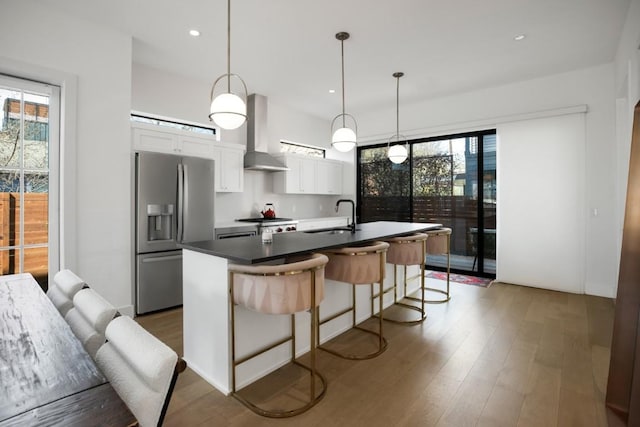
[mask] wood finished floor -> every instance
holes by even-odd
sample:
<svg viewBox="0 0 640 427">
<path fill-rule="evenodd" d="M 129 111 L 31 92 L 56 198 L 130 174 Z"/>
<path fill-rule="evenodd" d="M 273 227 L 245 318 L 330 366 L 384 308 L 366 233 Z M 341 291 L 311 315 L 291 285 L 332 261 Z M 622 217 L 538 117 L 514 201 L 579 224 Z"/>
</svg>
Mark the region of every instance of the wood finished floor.
<svg viewBox="0 0 640 427">
<path fill-rule="evenodd" d="M 290 419 L 269 419 L 254 414 L 233 398 L 224 396 L 189 369 L 179 376 L 164 426 L 269 426 L 273 425 L 342 426 L 607 426 L 604 402 L 609 361 L 614 308 L 613 300 L 496 283 L 488 288 L 452 284 L 452 298 L 447 304 L 427 305 L 428 317 L 423 324 L 415 326 L 396 325 L 385 321 L 385 335 L 389 343 L 388 350 L 377 358 L 365 361 L 346 361 L 322 351 L 318 351 L 318 369 L 328 381 L 328 389 L 323 400 L 306 413 Z M 182 355 L 182 310 L 178 309 L 136 318 L 144 327 Z M 272 388 L 282 371 L 254 386 L 259 394 Z"/>
</svg>

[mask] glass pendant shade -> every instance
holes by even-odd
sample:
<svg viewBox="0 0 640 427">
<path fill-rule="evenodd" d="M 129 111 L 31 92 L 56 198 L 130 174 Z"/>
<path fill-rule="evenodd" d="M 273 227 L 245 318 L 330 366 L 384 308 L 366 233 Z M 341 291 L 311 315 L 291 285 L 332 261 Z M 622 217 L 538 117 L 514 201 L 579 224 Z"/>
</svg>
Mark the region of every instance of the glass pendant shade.
<svg viewBox="0 0 640 427">
<path fill-rule="evenodd" d="M 391 146 L 388 150 L 388 157 L 390 161 L 396 164 L 403 163 L 407 159 L 408 155 L 407 148 L 403 145 L 398 145 L 400 144 Z"/>
<path fill-rule="evenodd" d="M 351 129 L 347 127 L 343 127 L 338 129 L 333 133 L 332 140 L 332 146 L 337 150 L 341 152 L 347 152 L 353 149 L 356 145 L 356 136 L 355 132 Z"/>
<path fill-rule="evenodd" d="M 213 99 L 211 103 L 210 113 L 209 117 L 221 128 L 229 130 L 236 129 L 246 122 L 246 104 L 240 97 L 232 93 L 222 93 Z"/>
<path fill-rule="evenodd" d="M 357 124 L 353 116 L 346 114 L 340 114 L 333 119 L 331 124 L 332 138 L 332 147 L 341 152 L 350 152 L 357 144 Z M 339 124 L 342 126 L 338 128 Z"/>
</svg>

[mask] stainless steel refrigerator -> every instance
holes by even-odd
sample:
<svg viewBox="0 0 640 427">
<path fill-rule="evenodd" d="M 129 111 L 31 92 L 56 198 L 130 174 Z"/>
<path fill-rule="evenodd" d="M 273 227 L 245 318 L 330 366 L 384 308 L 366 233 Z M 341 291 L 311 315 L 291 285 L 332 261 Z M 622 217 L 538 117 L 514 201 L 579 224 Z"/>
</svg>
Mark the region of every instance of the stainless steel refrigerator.
<svg viewBox="0 0 640 427">
<path fill-rule="evenodd" d="M 140 314 L 181 305 L 182 301 L 182 250 L 177 246 L 178 242 L 214 239 L 214 164 L 213 160 L 144 152 L 136 153 L 136 180 L 135 184 L 136 218 L 135 264 L 136 268 L 136 313 Z"/>
</svg>

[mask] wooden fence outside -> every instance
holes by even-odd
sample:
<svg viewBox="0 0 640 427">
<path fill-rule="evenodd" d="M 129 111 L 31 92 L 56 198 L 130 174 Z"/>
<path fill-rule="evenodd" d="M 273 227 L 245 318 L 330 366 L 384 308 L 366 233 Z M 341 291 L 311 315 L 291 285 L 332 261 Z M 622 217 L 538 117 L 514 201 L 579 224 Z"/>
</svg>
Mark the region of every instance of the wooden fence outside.
<svg viewBox="0 0 640 427">
<path fill-rule="evenodd" d="M 25 207 L 24 230 L 24 244 L 42 244 L 48 242 L 48 193 L 25 193 L 24 198 Z M 22 244 L 20 240 L 20 193 L 0 193 L 0 247 L 15 246 Z M 29 272 L 40 282 L 48 277 L 48 247 L 42 247 L 25 249 L 24 258 L 24 272 Z M 0 275 L 12 274 L 20 272 L 19 249 L 6 249 L 0 251 Z"/>
<path fill-rule="evenodd" d="M 451 253 L 457 255 L 474 256 L 476 248 L 474 239 L 477 232 L 478 222 L 477 218 L 478 200 L 463 196 L 431 196 L 413 197 L 413 219 L 411 215 L 408 197 L 388 196 L 390 197 L 365 197 L 360 207 L 360 217 L 366 221 L 389 220 L 440 223 L 453 230 L 451 238 Z M 485 203 L 484 208 L 485 215 L 484 222 L 484 229 L 496 229 L 496 205 L 491 203 Z M 495 234 L 485 236 L 485 253 L 487 258 L 495 258 Z"/>
</svg>

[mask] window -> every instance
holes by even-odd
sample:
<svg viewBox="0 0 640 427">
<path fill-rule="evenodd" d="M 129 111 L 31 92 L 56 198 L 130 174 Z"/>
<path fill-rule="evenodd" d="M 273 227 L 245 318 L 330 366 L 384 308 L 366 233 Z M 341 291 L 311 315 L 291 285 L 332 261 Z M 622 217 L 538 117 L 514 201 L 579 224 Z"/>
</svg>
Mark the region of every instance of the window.
<svg viewBox="0 0 640 427">
<path fill-rule="evenodd" d="M 50 129 L 58 129 L 59 87 L 0 76 L 0 104 L 2 108 L 2 120 L 0 124 L 0 275 L 30 272 L 41 285 L 47 287 L 49 265 L 56 266 L 58 253 L 57 236 L 57 162 L 57 132 Z"/>
<path fill-rule="evenodd" d="M 133 122 L 144 123 L 167 127 L 186 131 L 196 133 L 210 135 L 216 135 L 216 129 L 198 125 L 192 124 L 182 123 L 174 121 L 157 118 L 135 114 L 131 114 L 130 120 Z"/>
<path fill-rule="evenodd" d="M 290 153 L 307 155 L 313 157 L 325 158 L 325 150 L 320 148 L 305 145 L 288 141 L 280 141 L 280 151 L 284 153 Z"/>
<path fill-rule="evenodd" d="M 387 159 L 387 144 L 358 148 L 358 205 L 360 222 L 385 220 L 440 223 L 453 230 L 451 238 L 451 265 L 453 269 L 465 272 L 475 272 L 481 275 L 495 275 L 496 213 L 496 137 L 495 130 L 423 139 L 410 141 L 409 159 L 398 166 Z M 430 257 L 426 260 L 431 267 L 446 267 L 446 256 L 440 257 Z"/>
</svg>

